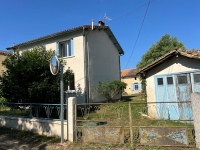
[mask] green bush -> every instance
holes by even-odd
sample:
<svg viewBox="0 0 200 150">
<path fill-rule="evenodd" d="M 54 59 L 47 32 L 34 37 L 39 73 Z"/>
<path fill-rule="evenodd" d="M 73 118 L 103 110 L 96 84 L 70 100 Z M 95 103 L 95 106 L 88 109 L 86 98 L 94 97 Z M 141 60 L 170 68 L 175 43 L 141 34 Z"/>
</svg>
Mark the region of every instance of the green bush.
<svg viewBox="0 0 200 150">
<path fill-rule="evenodd" d="M 107 82 L 108 83 L 99 82 L 98 86 L 96 88 L 96 92 L 100 95 L 105 96 L 108 101 L 112 101 L 115 95 L 116 96 L 118 94 L 122 94 L 127 85 L 127 84 L 118 80 L 113 80 L 115 81 Z"/>
</svg>

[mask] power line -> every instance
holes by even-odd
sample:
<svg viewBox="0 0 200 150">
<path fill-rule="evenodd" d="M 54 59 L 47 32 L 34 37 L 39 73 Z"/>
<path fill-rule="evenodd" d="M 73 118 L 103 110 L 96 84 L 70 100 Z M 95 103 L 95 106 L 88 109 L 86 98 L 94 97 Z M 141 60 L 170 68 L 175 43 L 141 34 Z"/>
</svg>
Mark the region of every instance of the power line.
<svg viewBox="0 0 200 150">
<path fill-rule="evenodd" d="M 115 21 L 126 17 L 129 16 L 134 13 L 138 11 L 147 5 L 149 5 L 149 3 L 145 3 L 147 4 L 144 4 L 137 8 L 129 12 L 127 12 L 127 13 L 120 16 L 114 19 L 110 20 L 109 19 L 109 23 Z M 151 1 L 153 2 L 154 0 Z"/>
<path fill-rule="evenodd" d="M 140 28 L 139 32 L 137 36 L 136 41 L 135 43 L 132 51 L 128 61 L 125 67 L 125 70 L 126 68 L 129 63 L 132 56 L 134 50 L 136 46 L 138 40 L 143 26 L 147 13 L 151 0 L 149 0 L 145 14 L 141 25 Z"/>
</svg>

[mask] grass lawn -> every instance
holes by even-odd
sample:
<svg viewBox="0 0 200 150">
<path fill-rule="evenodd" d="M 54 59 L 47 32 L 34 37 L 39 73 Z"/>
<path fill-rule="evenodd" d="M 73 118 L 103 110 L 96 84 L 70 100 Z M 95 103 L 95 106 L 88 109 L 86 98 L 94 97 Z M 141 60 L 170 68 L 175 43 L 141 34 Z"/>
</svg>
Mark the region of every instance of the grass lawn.
<svg viewBox="0 0 200 150">
<path fill-rule="evenodd" d="M 86 122 L 92 122 L 90 121 L 97 122 L 107 122 L 107 125 L 112 126 L 129 126 L 130 120 L 129 115 L 130 117 L 129 106 L 129 102 L 131 102 L 131 106 L 132 124 L 134 126 L 192 126 L 194 125 L 187 122 L 186 122 L 166 120 L 160 120 L 148 117 L 148 108 L 146 103 L 145 102 L 145 95 L 143 94 L 137 94 L 129 96 L 124 96 L 123 95 L 122 100 L 112 103 L 108 103 L 96 105 L 90 105 L 85 107 L 80 105 L 77 107 L 82 109 L 78 109 L 78 116 L 77 121 L 78 119 L 78 125 L 82 125 Z"/>
</svg>

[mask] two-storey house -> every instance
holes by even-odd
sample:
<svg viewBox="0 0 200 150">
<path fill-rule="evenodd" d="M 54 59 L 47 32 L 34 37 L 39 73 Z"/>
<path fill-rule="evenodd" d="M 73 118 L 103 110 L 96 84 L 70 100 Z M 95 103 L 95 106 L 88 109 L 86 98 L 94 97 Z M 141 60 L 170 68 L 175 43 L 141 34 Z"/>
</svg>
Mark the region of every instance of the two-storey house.
<svg viewBox="0 0 200 150">
<path fill-rule="evenodd" d="M 64 66 L 64 70 L 68 69 L 68 66 L 73 71 L 74 77 L 72 78 L 73 82 L 70 82 L 69 90 L 76 90 L 75 96 L 77 96 L 78 103 L 84 103 L 105 101 L 106 100 L 103 96 L 99 96 L 95 91 L 95 89 L 99 82 L 105 82 L 115 80 L 120 80 L 120 56 L 124 54 L 124 52 L 111 30 L 109 26 L 105 26 L 103 22 L 100 20 L 98 25 L 86 25 L 80 26 L 45 36 L 38 38 L 12 46 L 7 48 L 7 50 L 12 50 L 21 52 L 32 49 L 33 47 L 42 45 L 48 50 L 50 49 L 55 50 L 56 55 L 61 57 L 68 63 Z M 116 99 L 120 99 L 120 95 L 115 97 Z"/>
</svg>

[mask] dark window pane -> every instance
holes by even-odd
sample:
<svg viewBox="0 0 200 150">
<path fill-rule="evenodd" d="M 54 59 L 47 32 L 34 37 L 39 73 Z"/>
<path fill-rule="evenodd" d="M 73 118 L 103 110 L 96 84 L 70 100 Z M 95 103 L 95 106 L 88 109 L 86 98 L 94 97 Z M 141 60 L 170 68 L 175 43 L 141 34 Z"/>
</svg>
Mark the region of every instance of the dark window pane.
<svg viewBox="0 0 200 150">
<path fill-rule="evenodd" d="M 163 85 L 163 78 L 157 78 L 158 85 Z"/>
<path fill-rule="evenodd" d="M 138 90 L 138 84 L 135 84 L 135 90 Z"/>
<path fill-rule="evenodd" d="M 178 80 L 178 84 L 187 84 L 188 83 L 187 80 L 187 76 L 177 76 Z"/>
<path fill-rule="evenodd" d="M 200 74 L 195 74 L 193 75 L 194 77 L 194 82 L 200 82 Z"/>
<path fill-rule="evenodd" d="M 173 77 L 167 77 L 167 83 L 168 85 L 173 84 Z"/>
<path fill-rule="evenodd" d="M 71 74 L 69 78 L 69 82 L 70 90 L 75 90 L 75 85 L 74 74 Z"/>
</svg>

